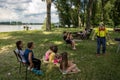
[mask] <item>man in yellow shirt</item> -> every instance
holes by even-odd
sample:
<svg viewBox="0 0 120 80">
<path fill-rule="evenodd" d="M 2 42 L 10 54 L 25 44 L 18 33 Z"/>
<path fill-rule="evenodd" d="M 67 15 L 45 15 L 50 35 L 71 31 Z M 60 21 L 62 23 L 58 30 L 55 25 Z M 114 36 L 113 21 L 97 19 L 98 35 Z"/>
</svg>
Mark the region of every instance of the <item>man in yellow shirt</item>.
<svg viewBox="0 0 120 80">
<path fill-rule="evenodd" d="M 100 50 L 102 44 L 102 53 L 105 54 L 106 50 L 106 37 L 108 32 L 106 28 L 103 24 L 99 24 L 101 25 L 95 30 L 95 32 L 97 36 L 97 55 L 100 55 Z"/>
</svg>

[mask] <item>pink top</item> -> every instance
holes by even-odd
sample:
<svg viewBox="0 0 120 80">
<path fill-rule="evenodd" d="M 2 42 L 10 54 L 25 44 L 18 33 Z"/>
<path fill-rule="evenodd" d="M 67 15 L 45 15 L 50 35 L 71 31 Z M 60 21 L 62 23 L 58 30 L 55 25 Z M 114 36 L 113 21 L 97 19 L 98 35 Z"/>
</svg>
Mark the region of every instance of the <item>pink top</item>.
<svg viewBox="0 0 120 80">
<path fill-rule="evenodd" d="M 54 60 L 54 64 L 55 64 L 59 63 L 62 59 L 60 56 L 59 58 L 55 58 Z"/>
<path fill-rule="evenodd" d="M 45 54 L 45 60 L 48 61 L 49 59 L 49 55 L 50 55 L 52 51 L 50 50 L 48 50 Z"/>
</svg>

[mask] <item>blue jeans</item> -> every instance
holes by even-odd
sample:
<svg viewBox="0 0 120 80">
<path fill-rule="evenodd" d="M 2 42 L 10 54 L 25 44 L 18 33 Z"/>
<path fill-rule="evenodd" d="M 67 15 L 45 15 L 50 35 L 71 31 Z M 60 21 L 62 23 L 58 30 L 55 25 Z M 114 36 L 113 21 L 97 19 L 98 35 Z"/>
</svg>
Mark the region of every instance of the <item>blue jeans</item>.
<svg viewBox="0 0 120 80">
<path fill-rule="evenodd" d="M 106 38 L 104 37 L 97 37 L 97 54 L 100 54 L 101 44 L 102 46 L 102 53 L 105 54 L 106 48 Z"/>
</svg>

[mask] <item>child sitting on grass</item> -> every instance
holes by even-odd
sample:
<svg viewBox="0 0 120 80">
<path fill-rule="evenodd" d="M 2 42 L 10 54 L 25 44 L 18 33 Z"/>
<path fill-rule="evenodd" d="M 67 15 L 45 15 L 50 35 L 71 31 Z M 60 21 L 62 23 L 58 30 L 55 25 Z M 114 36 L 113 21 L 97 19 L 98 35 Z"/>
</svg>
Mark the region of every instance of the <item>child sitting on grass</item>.
<svg viewBox="0 0 120 80">
<path fill-rule="evenodd" d="M 51 54 L 49 56 L 49 61 L 50 63 L 54 63 L 54 60 L 58 50 L 58 47 L 57 46 L 53 46 L 51 50 Z"/>
<path fill-rule="evenodd" d="M 45 61 L 49 61 L 49 57 L 52 52 L 52 50 L 54 46 L 52 46 L 54 45 L 50 46 L 49 50 L 45 53 Z"/>
<path fill-rule="evenodd" d="M 58 48 L 57 46 L 53 46 L 52 51 L 49 57 L 49 61 L 50 63 L 54 63 L 57 67 L 59 67 L 59 63 L 61 59 L 61 56 L 57 54 Z"/>
<path fill-rule="evenodd" d="M 68 61 L 68 59 L 67 52 L 63 52 L 61 55 L 62 59 L 60 63 L 60 68 L 64 74 L 70 74 L 68 73 L 72 72 L 76 73 L 80 71 L 77 67 L 76 64 L 75 65 L 72 61 Z"/>
</svg>

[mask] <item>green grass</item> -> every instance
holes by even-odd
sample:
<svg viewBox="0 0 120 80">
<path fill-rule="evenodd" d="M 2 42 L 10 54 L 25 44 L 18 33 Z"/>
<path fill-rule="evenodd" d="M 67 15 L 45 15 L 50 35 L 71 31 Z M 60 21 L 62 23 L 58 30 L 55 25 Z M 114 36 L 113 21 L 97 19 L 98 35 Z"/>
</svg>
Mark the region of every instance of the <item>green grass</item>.
<svg viewBox="0 0 120 80">
<path fill-rule="evenodd" d="M 24 43 L 24 50 L 26 47 L 26 43 L 30 41 L 32 41 L 34 42 L 36 47 L 35 47 L 34 51 L 35 57 L 39 58 L 40 59 L 48 49 L 49 47 L 49 45 L 54 44 L 58 45 L 59 50 L 58 52 L 60 53 L 64 51 L 67 51 L 69 54 L 69 59 L 74 60 L 74 61 L 81 70 L 81 72 L 77 74 L 67 75 L 67 77 L 61 78 L 63 77 L 61 73 L 59 72 L 58 68 L 46 64 L 42 64 L 42 68 L 44 72 L 44 75 L 42 76 L 37 76 L 30 72 L 29 71 L 28 80 L 120 80 L 120 54 L 118 54 L 116 53 L 117 45 L 119 44 L 111 45 L 107 46 L 107 55 L 105 56 L 96 57 L 96 41 L 89 40 L 79 41 L 81 42 L 76 42 L 77 48 L 77 50 L 76 51 L 72 50 L 68 47 L 67 48 L 62 39 L 62 35 L 63 30 L 72 31 L 76 31 L 79 29 L 63 28 L 59 28 L 57 29 L 50 31 L 52 32 L 38 31 L 24 31 L 16 32 L 0 33 L 0 80 L 24 80 L 25 74 L 25 70 L 24 66 L 22 69 L 22 73 L 20 74 L 18 73 L 19 69 L 19 65 L 16 60 L 16 58 L 13 52 L 13 51 L 16 47 L 15 46 L 15 42 L 18 40 L 22 40 Z M 120 34 L 118 33 L 110 32 L 111 37 L 114 38 L 120 36 Z M 8 75 L 8 73 L 11 73 L 11 75 Z"/>
</svg>

